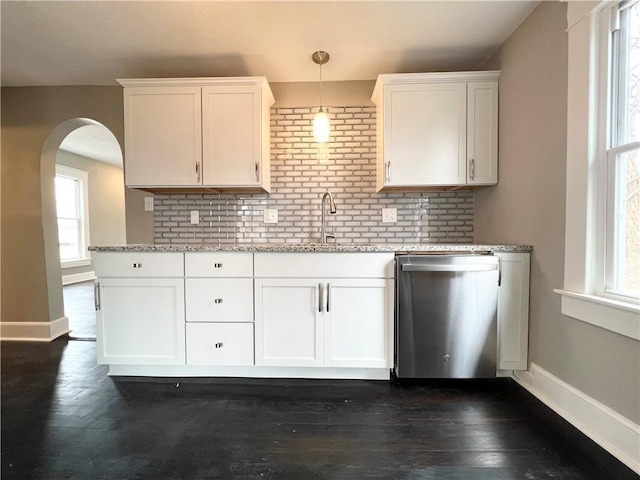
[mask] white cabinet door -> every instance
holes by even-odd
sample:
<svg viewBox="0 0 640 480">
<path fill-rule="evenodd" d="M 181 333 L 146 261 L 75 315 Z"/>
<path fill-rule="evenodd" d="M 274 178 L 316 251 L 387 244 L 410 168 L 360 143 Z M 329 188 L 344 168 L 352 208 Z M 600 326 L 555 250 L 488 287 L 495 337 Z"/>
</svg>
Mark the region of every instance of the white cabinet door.
<svg viewBox="0 0 640 480">
<path fill-rule="evenodd" d="M 124 89 L 125 159 L 125 171 L 126 185 L 130 187 L 161 186 L 188 186 L 201 185 L 200 163 L 202 159 L 201 126 L 201 91 L 200 87 L 182 86 L 174 87 L 133 87 Z"/>
<path fill-rule="evenodd" d="M 425 83 L 421 84 L 387 85 L 384 88 L 384 118 L 383 122 L 384 174 L 384 187 L 435 185 L 458 185 L 466 183 L 466 83 Z"/>
<path fill-rule="evenodd" d="M 185 357 L 184 280 L 171 278 L 155 279 L 127 278 L 98 279 L 97 340 L 97 356 L 99 364 L 160 365 L 185 365 Z"/>
<path fill-rule="evenodd" d="M 261 140 L 261 86 L 220 86 L 202 87 L 203 113 L 203 185 L 220 186 L 257 186 L 260 182 L 262 141 Z"/>
<path fill-rule="evenodd" d="M 497 131 L 498 125 L 498 82 L 469 82 L 467 100 L 467 156 L 468 160 L 467 171 L 467 184 L 474 185 L 489 185 L 496 184 L 498 180 L 498 135 Z"/>
<path fill-rule="evenodd" d="M 498 369 L 505 370 L 527 370 L 528 341 L 530 253 L 497 253 L 501 261 L 501 284 L 498 290 L 498 310 L 497 314 L 498 332 Z"/>
<path fill-rule="evenodd" d="M 326 283 L 326 312 L 324 318 L 324 365 L 328 367 L 392 367 L 393 307 L 393 281 L 382 279 L 328 279 Z"/>
<path fill-rule="evenodd" d="M 321 305 L 320 300 L 319 281 L 315 279 L 255 279 L 255 365 L 284 366 L 323 366 L 323 338 Z"/>
</svg>

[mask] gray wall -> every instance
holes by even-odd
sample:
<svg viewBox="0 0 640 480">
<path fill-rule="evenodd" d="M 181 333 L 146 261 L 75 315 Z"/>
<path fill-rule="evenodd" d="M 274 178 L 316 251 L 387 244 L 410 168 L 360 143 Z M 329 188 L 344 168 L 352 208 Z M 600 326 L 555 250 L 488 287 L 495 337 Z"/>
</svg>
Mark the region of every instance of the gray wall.
<svg viewBox="0 0 640 480">
<path fill-rule="evenodd" d="M 636 423 L 640 423 L 640 349 L 637 341 L 561 315 L 560 297 L 551 290 L 563 287 L 564 265 L 566 154 L 567 134 L 567 60 L 566 3 L 542 2 L 486 64 L 486 69 L 500 69 L 499 152 L 499 186 L 475 192 L 475 241 L 533 244 L 532 254 L 529 359 L 554 375 L 603 403 Z"/>
<path fill-rule="evenodd" d="M 123 168 L 63 150 L 59 150 L 55 163 L 88 172 L 88 199 L 90 238 L 90 245 L 117 245 L 126 243 L 125 220 L 125 193 Z M 62 274 L 67 275 L 93 271 L 93 264 L 88 266 L 63 269 Z"/>
<path fill-rule="evenodd" d="M 38 87 L 2 88 L 1 133 L 2 137 L 1 154 L 1 227 L 3 234 L 1 240 L 1 293 L 2 301 L 1 320 L 8 322 L 46 322 L 60 318 L 63 314 L 61 288 L 56 289 L 53 301 L 48 298 L 45 246 L 45 235 L 55 239 L 55 231 L 43 230 L 43 216 L 41 200 L 41 159 L 43 146 L 50 133 L 62 122 L 76 118 L 90 118 L 104 125 L 114 134 L 120 145 L 124 145 L 123 126 L 123 104 L 121 87 L 86 87 Z M 53 181 L 53 160 L 52 165 L 46 168 L 46 174 Z M 141 212 L 148 217 L 147 225 L 152 225 L 153 218 L 152 212 Z M 152 229 L 145 233 L 152 240 Z M 136 224 L 145 226 L 143 221 Z"/>
</svg>

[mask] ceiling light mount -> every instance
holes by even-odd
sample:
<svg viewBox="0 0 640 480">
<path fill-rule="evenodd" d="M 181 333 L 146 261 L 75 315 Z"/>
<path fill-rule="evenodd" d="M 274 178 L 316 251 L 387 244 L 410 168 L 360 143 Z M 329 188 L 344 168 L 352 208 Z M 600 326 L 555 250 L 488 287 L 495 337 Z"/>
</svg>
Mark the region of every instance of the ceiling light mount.
<svg viewBox="0 0 640 480">
<path fill-rule="evenodd" d="M 312 54 L 312 59 L 315 63 L 319 65 L 323 65 L 327 63 L 330 59 L 330 55 L 325 51 L 317 51 Z"/>
</svg>

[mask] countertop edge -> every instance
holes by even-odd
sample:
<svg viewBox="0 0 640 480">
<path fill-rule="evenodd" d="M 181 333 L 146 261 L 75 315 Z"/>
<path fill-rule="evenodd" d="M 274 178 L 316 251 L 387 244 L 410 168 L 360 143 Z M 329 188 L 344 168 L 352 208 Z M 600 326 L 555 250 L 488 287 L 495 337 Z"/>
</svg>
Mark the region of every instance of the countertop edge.
<svg viewBox="0 0 640 480">
<path fill-rule="evenodd" d="M 168 245 L 141 244 L 105 246 L 90 246 L 88 251 L 95 252 L 199 252 L 237 252 L 260 253 L 383 253 L 417 252 L 471 252 L 486 251 L 512 253 L 528 253 L 532 251 L 533 247 L 529 245 L 501 244 L 341 244 L 294 243 L 290 244 L 238 244 L 220 245 L 216 244 Z"/>
</svg>

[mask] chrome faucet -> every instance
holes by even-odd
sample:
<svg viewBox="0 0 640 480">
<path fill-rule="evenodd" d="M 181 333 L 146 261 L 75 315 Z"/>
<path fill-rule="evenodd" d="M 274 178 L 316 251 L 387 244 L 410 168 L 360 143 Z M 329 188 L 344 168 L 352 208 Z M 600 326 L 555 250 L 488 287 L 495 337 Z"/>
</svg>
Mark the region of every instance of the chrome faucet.
<svg viewBox="0 0 640 480">
<path fill-rule="evenodd" d="M 325 201 L 328 196 L 329 200 L 329 213 L 334 214 L 337 212 L 334 197 L 330 191 L 326 191 L 323 196 L 321 203 L 321 243 L 327 243 L 327 238 L 335 238 L 334 234 L 327 234 L 326 230 L 325 213 Z"/>
</svg>

